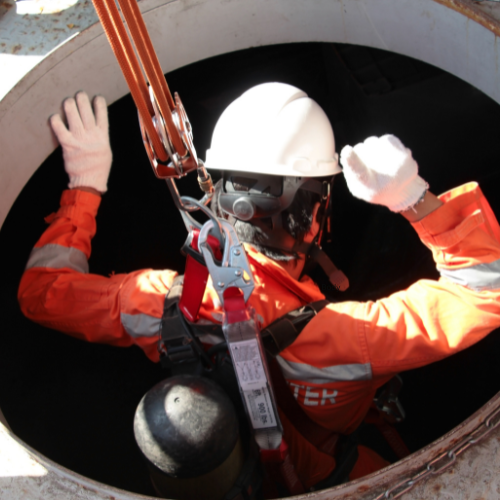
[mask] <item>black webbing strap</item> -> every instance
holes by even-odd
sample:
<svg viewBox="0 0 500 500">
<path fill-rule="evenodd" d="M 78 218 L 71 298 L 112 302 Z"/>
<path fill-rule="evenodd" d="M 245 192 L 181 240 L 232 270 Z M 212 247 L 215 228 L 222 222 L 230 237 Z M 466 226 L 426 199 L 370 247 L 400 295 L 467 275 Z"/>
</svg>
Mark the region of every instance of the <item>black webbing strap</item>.
<svg viewBox="0 0 500 500">
<path fill-rule="evenodd" d="M 186 323 L 196 334 L 211 333 L 222 336 L 221 325 L 204 325 L 189 323 L 181 314 L 178 310 L 178 303 L 181 297 L 183 288 L 183 276 L 179 276 L 174 279 L 173 284 L 165 299 L 163 316 L 160 325 L 160 353 L 166 354 L 167 346 L 170 347 L 168 357 L 174 362 L 182 362 L 183 358 L 195 360 L 190 353 L 194 354 L 189 346 L 189 339 L 186 340 Z M 294 342 L 311 319 L 323 309 L 329 302 L 325 299 L 308 304 L 290 312 L 273 322 L 265 329 L 261 333 L 263 344 L 268 354 L 274 357 Z"/>
<path fill-rule="evenodd" d="M 336 486 L 344 483 L 349 480 L 349 475 L 352 471 L 359 457 L 357 431 L 355 431 L 352 435 L 346 436 L 342 436 L 338 446 L 337 452 L 335 456 L 336 462 L 336 467 L 329 476 L 315 485 L 314 486 L 314 490 L 319 490 Z"/>
<path fill-rule="evenodd" d="M 177 276 L 174 281 L 165 299 L 163 315 L 160 324 L 160 337 L 158 348 L 160 355 L 160 361 L 165 368 L 171 369 L 175 366 L 182 365 L 192 365 L 198 363 L 201 359 L 206 363 L 210 363 L 202 347 L 197 338 L 196 334 L 211 333 L 222 333 L 220 325 L 194 325 L 188 322 L 179 309 L 179 302 L 182 295 L 184 278 L 183 276 Z"/>
<path fill-rule="evenodd" d="M 163 314 L 160 325 L 160 334 L 161 340 L 165 344 L 171 341 L 176 340 L 185 336 L 182 325 L 177 313 L 177 305 L 182 295 L 183 287 L 183 277 L 182 275 L 175 278 L 172 285 L 165 298 Z"/>
<path fill-rule="evenodd" d="M 261 333 L 263 344 L 268 354 L 273 357 L 277 356 L 278 354 L 293 343 L 313 317 L 317 315 L 329 302 L 325 299 L 319 301 L 313 302 L 292 311 L 276 320 L 265 328 Z"/>
<path fill-rule="evenodd" d="M 342 271 L 338 269 L 324 251 L 319 248 L 318 246 L 314 245 L 311 249 L 309 256 L 312 260 L 317 262 L 321 267 L 325 273 L 328 277 L 330 282 L 340 291 L 345 291 L 349 287 L 349 283 L 348 279 Z"/>
<path fill-rule="evenodd" d="M 286 231 L 282 228 L 278 227 L 271 229 L 258 219 L 253 219 L 252 224 L 260 229 L 265 236 L 265 240 L 258 242 L 258 244 L 271 248 L 291 253 L 302 253 L 306 255 L 308 260 L 318 263 L 328 277 L 330 282 L 340 291 L 345 291 L 349 286 L 349 281 L 345 274 L 339 269 L 335 265 L 330 258 L 318 245 L 313 242 L 309 243 L 297 241 Z M 243 237 L 240 241 L 246 241 Z M 254 242 L 247 242 L 251 244 Z"/>
</svg>

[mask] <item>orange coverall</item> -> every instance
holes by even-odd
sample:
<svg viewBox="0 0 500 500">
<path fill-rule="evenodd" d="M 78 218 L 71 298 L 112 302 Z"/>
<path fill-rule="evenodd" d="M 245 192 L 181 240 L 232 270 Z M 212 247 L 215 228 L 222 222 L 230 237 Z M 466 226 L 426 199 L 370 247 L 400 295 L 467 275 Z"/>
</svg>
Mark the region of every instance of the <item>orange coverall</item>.
<svg viewBox="0 0 500 500">
<path fill-rule="evenodd" d="M 373 399 L 376 390 L 395 374 L 431 363 L 464 349 L 478 341 L 500 325 L 500 228 L 490 207 L 476 183 L 469 183 L 440 196 L 444 205 L 413 225 L 425 245 L 431 249 L 441 277 L 438 281 L 420 280 L 405 290 L 378 301 L 361 303 L 352 301 L 329 304 L 309 323 L 295 342 L 277 357 L 289 386 L 299 403 L 313 420 L 339 433 L 351 433 L 361 423 Z M 139 345 L 151 360 L 158 361 L 157 343 L 165 296 L 176 275 L 173 271 L 144 270 L 107 277 L 89 274 L 87 261 L 91 251 L 91 240 L 96 230 L 95 218 L 101 199 L 97 196 L 76 190 L 63 191 L 59 212 L 48 217 L 49 226 L 34 248 L 21 281 L 18 296 L 23 313 L 34 321 L 85 340 L 122 346 Z M 310 302 L 325 298 L 309 276 L 297 282 L 276 263 L 246 245 L 256 285 L 250 301 L 264 327 L 288 312 Z M 328 476 L 335 466 L 335 459 L 313 448 L 293 427 L 285 415 L 281 414 L 287 441 L 298 475 L 307 488 Z M 215 291 L 208 285 L 199 318 L 213 322 L 221 322 L 221 308 Z M 360 458 L 351 475 L 352 479 L 382 467 L 385 462 L 360 446 Z"/>
</svg>

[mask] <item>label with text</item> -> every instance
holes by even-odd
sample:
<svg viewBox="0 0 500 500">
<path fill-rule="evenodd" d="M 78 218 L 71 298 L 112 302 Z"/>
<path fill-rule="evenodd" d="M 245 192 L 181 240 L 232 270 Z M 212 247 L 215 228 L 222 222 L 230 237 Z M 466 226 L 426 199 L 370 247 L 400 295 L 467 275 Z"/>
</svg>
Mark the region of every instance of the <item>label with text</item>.
<svg viewBox="0 0 500 500">
<path fill-rule="evenodd" d="M 256 388 L 265 387 L 267 384 L 267 378 L 264 369 L 257 340 L 253 339 L 251 340 L 232 343 L 230 345 L 232 356 L 240 386 L 244 391 Z"/>
<path fill-rule="evenodd" d="M 277 426 L 276 419 L 269 392 L 267 387 L 262 387 L 258 389 L 245 390 L 244 393 L 246 404 L 252 427 L 256 429 L 273 427 Z"/>
</svg>

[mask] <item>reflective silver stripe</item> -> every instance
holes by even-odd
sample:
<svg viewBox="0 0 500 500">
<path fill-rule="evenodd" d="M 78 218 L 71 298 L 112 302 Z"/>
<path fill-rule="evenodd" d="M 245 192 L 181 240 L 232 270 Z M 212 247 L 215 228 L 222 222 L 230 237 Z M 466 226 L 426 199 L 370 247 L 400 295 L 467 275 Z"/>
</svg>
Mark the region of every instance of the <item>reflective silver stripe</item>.
<svg viewBox="0 0 500 500">
<path fill-rule="evenodd" d="M 58 269 L 65 268 L 69 268 L 82 273 L 89 273 L 89 268 L 87 258 L 83 252 L 75 248 L 62 246 L 57 244 L 47 244 L 41 247 L 33 249 L 27 262 L 26 269 L 37 267 Z"/>
<path fill-rule="evenodd" d="M 145 314 L 137 314 L 133 315 L 124 313 L 121 313 L 121 321 L 126 331 L 130 336 L 135 338 L 144 337 L 151 337 L 159 335 L 159 331 L 161 319 Z"/>
<path fill-rule="evenodd" d="M 354 381 L 363 380 L 372 380 L 372 375 L 371 365 L 369 363 L 363 364 L 356 364 L 336 365 L 323 368 L 319 368 L 306 364 L 287 361 L 280 356 L 276 357 L 286 379 L 297 380 L 318 384 L 324 384 L 334 382 Z"/>
<path fill-rule="evenodd" d="M 446 278 L 453 282 L 477 291 L 496 289 L 500 288 L 500 259 L 488 264 L 480 264 L 460 269 L 451 270 L 437 268 L 441 276 Z"/>
</svg>

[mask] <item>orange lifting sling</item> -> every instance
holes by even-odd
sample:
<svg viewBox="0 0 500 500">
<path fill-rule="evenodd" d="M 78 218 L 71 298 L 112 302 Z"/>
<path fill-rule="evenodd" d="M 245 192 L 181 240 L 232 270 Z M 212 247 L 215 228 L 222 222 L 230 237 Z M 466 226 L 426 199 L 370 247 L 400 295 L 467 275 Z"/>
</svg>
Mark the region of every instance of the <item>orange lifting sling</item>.
<svg viewBox="0 0 500 500">
<path fill-rule="evenodd" d="M 177 94 L 173 100 L 136 0 L 117 0 L 123 15 L 123 19 L 114 0 L 93 0 L 96 11 L 125 78 L 138 111 L 145 146 L 155 173 L 160 178 L 179 177 L 197 168 L 198 162 L 192 142 L 190 127 L 181 102 Z"/>
</svg>

